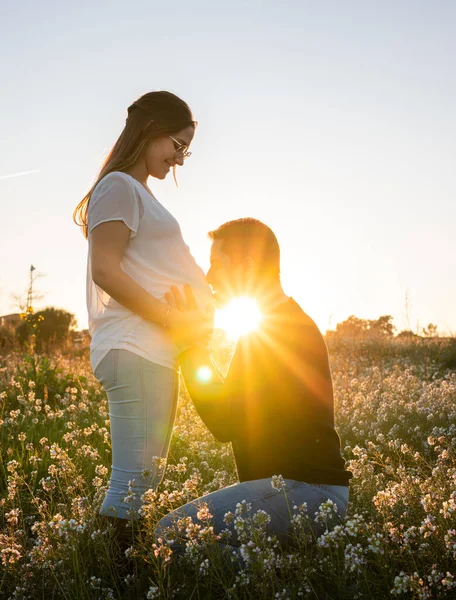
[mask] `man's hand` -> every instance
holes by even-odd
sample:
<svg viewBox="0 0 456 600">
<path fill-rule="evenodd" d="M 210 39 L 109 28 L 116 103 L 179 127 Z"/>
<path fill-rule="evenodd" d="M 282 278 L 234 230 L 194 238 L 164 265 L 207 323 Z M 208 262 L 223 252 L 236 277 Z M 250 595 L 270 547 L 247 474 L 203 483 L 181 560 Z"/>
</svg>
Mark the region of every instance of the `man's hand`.
<svg viewBox="0 0 456 600">
<path fill-rule="evenodd" d="M 194 345 L 201 345 L 208 346 L 212 333 L 212 324 L 211 319 L 204 315 L 198 308 L 192 289 L 189 285 L 184 285 L 184 298 L 176 286 L 172 286 L 171 291 L 165 294 L 165 298 L 168 304 L 172 309 L 169 315 L 169 329 L 176 343 L 182 351 Z"/>
<path fill-rule="evenodd" d="M 165 298 L 169 305 L 176 308 L 182 312 L 187 312 L 199 310 L 198 309 L 191 285 L 185 284 L 184 289 L 185 298 L 183 298 L 179 290 L 176 286 L 171 286 L 171 292 L 167 292 L 165 295 Z"/>
</svg>

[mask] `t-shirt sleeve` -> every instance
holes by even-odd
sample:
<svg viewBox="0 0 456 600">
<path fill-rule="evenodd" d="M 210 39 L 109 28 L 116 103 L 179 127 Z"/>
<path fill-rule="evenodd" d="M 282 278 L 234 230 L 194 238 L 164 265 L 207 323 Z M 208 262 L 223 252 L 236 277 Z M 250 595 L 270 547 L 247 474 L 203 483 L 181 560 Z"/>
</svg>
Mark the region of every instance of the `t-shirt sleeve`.
<svg viewBox="0 0 456 600">
<path fill-rule="evenodd" d="M 133 187 L 129 181 L 120 174 L 112 173 L 104 177 L 96 187 L 92 194 L 89 205 L 88 214 L 88 229 L 89 233 L 96 227 L 102 223 L 112 221 L 123 221 L 131 231 L 130 237 L 134 237 L 138 230 L 140 214 L 139 203 L 139 199 Z"/>
</svg>

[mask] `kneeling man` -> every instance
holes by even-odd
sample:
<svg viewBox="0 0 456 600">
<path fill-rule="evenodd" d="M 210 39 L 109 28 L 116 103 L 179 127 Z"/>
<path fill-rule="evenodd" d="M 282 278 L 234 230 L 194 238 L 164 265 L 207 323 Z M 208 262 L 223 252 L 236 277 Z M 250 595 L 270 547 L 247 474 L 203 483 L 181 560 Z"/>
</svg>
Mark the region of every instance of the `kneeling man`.
<svg viewBox="0 0 456 600">
<path fill-rule="evenodd" d="M 333 389 L 326 344 L 316 324 L 282 288 L 280 278 L 280 251 L 276 237 L 270 228 L 255 219 L 239 219 L 224 224 L 208 235 L 212 239 L 211 265 L 206 277 L 213 290 L 217 307 L 221 307 L 234 297 L 247 295 L 256 299 L 263 316 L 260 328 L 239 339 L 226 378 L 220 375 L 208 349 L 202 346 L 188 349 L 179 358 L 188 391 L 200 416 L 215 438 L 222 442 L 231 442 L 240 483 L 213 492 L 170 513 L 159 522 L 156 533 L 157 537 L 166 537 L 166 531 L 179 519 L 190 516 L 194 519 L 202 502 L 207 503 L 213 517 L 214 533 L 232 528 L 231 545 L 240 545 L 233 526 L 225 523 L 224 516 L 243 500 L 250 504 L 252 512 L 262 509 L 270 515 L 269 529 L 283 544 L 290 540 L 290 507 L 306 503 L 310 522 L 322 503 L 332 499 L 341 517 L 345 514 L 349 496 L 348 482 L 351 476 L 341 455 L 340 440 L 334 425 Z M 174 288 L 167 301 L 178 310 L 194 309 L 191 292 L 187 290 L 185 301 Z M 274 489 L 272 478 L 280 474 L 283 479 L 278 489 Z M 211 368 L 208 378 L 200 378 L 201 367 Z"/>
</svg>

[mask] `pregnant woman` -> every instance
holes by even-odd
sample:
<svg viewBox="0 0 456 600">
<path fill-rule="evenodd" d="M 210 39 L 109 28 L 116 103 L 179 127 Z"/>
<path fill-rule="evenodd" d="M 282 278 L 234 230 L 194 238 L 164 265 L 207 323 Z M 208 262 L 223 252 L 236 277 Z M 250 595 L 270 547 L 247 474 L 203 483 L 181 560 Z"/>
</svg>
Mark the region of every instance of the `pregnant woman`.
<svg viewBox="0 0 456 600">
<path fill-rule="evenodd" d="M 188 156 L 196 125 L 188 105 L 174 94 L 161 91 L 144 94 L 129 107 L 126 125 L 105 161 L 94 185 L 75 210 L 74 218 L 88 240 L 87 301 L 91 340 L 90 353 L 92 370 L 108 395 L 112 448 L 112 470 L 108 489 L 99 513 L 113 519 L 121 541 L 130 536 L 123 525 L 138 518 L 142 494 L 148 489 L 157 487 L 162 478 L 175 416 L 178 393 L 177 357 L 179 350 L 203 337 L 212 326 L 212 297 L 203 273 L 196 263 L 183 239 L 178 222 L 156 198 L 147 185 L 148 177 L 164 179 L 171 170 L 175 172 Z M 182 289 L 185 283 L 191 285 L 203 310 L 186 313 L 169 307 L 164 298 L 172 285 Z"/>
</svg>

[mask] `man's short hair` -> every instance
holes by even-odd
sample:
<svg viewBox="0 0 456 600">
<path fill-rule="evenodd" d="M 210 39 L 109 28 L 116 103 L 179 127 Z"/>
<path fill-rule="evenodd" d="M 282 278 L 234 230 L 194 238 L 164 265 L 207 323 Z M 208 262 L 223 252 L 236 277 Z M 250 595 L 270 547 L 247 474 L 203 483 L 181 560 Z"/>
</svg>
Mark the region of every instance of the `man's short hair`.
<svg viewBox="0 0 456 600">
<path fill-rule="evenodd" d="M 278 276 L 280 273 L 280 249 L 276 236 L 270 228 L 259 220 L 251 218 L 242 218 L 224 223 L 216 229 L 208 233 L 210 239 L 214 240 L 219 240 L 222 242 L 221 249 L 234 262 L 241 262 L 248 257 L 254 259 L 259 268 L 266 273 Z"/>
</svg>

